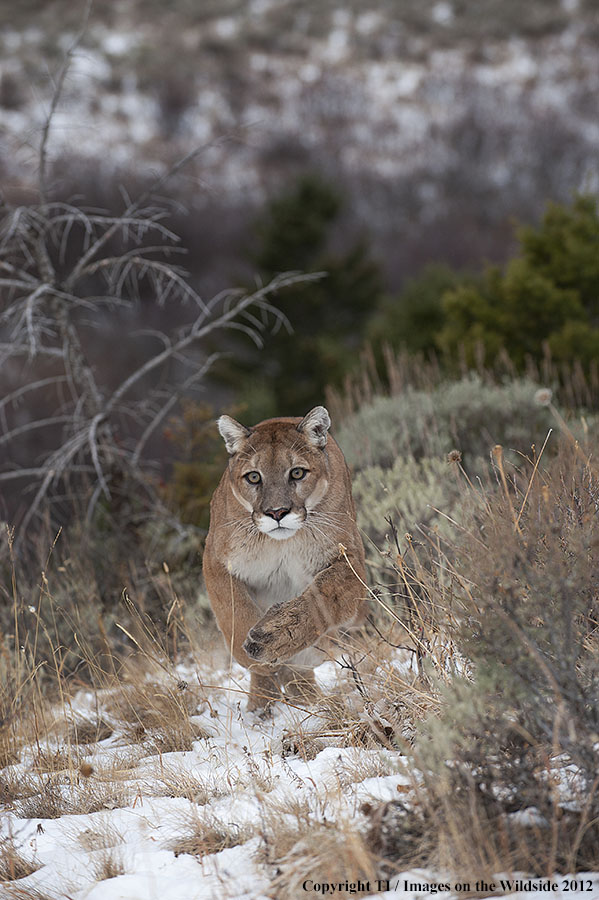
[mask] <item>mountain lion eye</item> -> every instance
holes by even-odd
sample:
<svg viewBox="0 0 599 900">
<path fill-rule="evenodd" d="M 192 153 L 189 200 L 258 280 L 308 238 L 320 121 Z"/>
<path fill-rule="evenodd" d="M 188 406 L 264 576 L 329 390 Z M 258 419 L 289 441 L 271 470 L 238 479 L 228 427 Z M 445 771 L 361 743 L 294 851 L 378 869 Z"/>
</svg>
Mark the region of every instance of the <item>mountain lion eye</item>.
<svg viewBox="0 0 599 900">
<path fill-rule="evenodd" d="M 260 473 L 256 471 L 251 471 L 244 476 L 247 481 L 252 484 L 259 484 L 262 480 Z"/>
<path fill-rule="evenodd" d="M 307 474 L 307 470 L 301 467 L 296 467 L 290 470 L 290 476 L 292 480 L 300 480 Z"/>
</svg>

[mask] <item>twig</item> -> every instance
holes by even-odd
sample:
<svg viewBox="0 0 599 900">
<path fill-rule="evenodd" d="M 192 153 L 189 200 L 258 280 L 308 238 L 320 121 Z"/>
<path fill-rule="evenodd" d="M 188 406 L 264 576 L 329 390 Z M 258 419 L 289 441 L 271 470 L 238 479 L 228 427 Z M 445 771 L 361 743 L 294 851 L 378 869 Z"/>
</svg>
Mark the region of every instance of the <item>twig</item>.
<svg viewBox="0 0 599 900">
<path fill-rule="evenodd" d="M 63 91 L 65 79 L 71 64 L 72 58 L 86 31 L 93 0 L 87 0 L 80 29 L 67 49 L 57 77 L 49 111 L 43 126 L 39 154 L 40 163 L 39 168 L 39 189 L 40 201 L 42 205 L 46 203 L 46 180 L 47 158 L 47 147 L 52 121 Z"/>
</svg>

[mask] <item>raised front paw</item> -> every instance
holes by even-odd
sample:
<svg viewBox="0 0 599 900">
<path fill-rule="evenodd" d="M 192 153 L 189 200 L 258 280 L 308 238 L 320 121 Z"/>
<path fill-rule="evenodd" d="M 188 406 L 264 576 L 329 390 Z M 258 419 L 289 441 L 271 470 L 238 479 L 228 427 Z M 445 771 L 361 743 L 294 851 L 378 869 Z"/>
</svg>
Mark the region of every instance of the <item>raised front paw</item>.
<svg viewBox="0 0 599 900">
<path fill-rule="evenodd" d="M 272 614 L 272 609 L 256 625 L 251 628 L 242 648 L 249 657 L 257 662 L 269 665 L 276 665 L 294 655 L 299 649 L 290 629 L 281 621 L 279 616 Z"/>
</svg>

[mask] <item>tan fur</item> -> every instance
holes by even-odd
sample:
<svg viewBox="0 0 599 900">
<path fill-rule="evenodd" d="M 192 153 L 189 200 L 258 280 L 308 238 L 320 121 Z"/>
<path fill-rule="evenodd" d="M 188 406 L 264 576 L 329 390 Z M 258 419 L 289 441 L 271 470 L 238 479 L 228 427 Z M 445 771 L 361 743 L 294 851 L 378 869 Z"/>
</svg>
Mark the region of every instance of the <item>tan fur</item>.
<svg viewBox="0 0 599 900">
<path fill-rule="evenodd" d="M 365 579 L 364 552 L 356 524 L 349 472 L 340 448 L 327 434 L 330 420 L 324 407 L 317 407 L 303 418 L 270 419 L 248 429 L 224 415 L 218 424 L 230 455 L 229 464 L 212 498 L 210 526 L 203 561 L 206 586 L 217 622 L 233 657 L 251 671 L 250 710 L 270 704 L 284 690 L 287 697 L 310 699 L 316 692 L 312 667 L 325 660 L 328 647 L 343 627 L 359 624 L 365 616 L 364 588 L 360 581 Z M 247 473 L 258 473 L 260 480 L 257 484 L 248 483 Z M 340 552 L 341 544 L 345 549 L 358 578 Z M 292 478 L 303 470 L 303 478 Z"/>
</svg>

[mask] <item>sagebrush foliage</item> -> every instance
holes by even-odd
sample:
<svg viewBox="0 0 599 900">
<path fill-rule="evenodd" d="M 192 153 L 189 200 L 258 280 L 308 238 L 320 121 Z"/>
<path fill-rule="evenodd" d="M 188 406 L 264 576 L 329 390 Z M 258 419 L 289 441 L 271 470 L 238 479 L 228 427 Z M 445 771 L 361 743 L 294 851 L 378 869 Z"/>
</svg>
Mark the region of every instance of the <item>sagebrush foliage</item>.
<svg viewBox="0 0 599 900">
<path fill-rule="evenodd" d="M 354 492 L 373 579 L 389 611 L 403 621 L 399 641 L 416 647 L 418 676 L 411 686 L 432 699 L 427 717 L 411 717 L 407 749 L 405 713 L 396 729 L 395 740 L 405 751 L 417 776 L 419 803 L 416 815 L 394 800 L 373 812 L 371 842 L 383 860 L 380 866 L 405 867 L 413 861 L 413 836 L 434 835 L 427 845 L 426 863 L 473 879 L 503 871 L 524 871 L 538 874 L 593 869 L 599 864 L 599 794 L 596 774 L 599 764 L 599 475 L 591 454 L 597 421 L 555 409 L 548 393 L 528 378 L 497 385 L 472 375 L 457 382 L 443 382 L 430 391 L 408 389 L 394 397 L 377 397 L 348 418 L 338 436 L 347 456 L 357 467 Z M 385 695 L 388 708 L 400 710 L 406 687 L 400 684 L 396 699 Z M 549 428 L 555 429 L 541 453 Z"/>
<path fill-rule="evenodd" d="M 402 394 L 390 397 L 378 397 L 360 409 L 343 424 L 337 435 L 349 463 L 359 469 L 374 465 L 390 468 L 398 458 L 440 458 L 454 449 L 460 450 L 466 465 L 478 457 L 488 458 L 489 451 L 496 443 L 528 453 L 532 442 L 542 442 L 554 421 L 550 410 L 539 405 L 534 398 L 539 386 L 527 378 L 518 379 L 502 384 L 487 383 L 476 373 L 456 381 L 445 381 L 432 391 L 406 389 Z"/>
<path fill-rule="evenodd" d="M 415 747 L 414 760 L 424 774 L 426 803 L 442 812 L 439 820 L 446 850 L 456 863 L 469 841 L 455 832 L 456 817 L 468 810 L 470 841 L 478 830 L 478 863 L 549 872 L 594 869 L 599 861 L 599 793 L 597 789 L 599 702 L 599 474 L 586 455 L 569 443 L 553 460 L 510 492 L 487 494 L 487 512 L 479 517 L 473 539 L 463 541 L 452 563 L 455 593 L 462 610 L 453 638 L 460 653 L 472 666 L 471 678 L 457 671 L 441 686 L 445 699 L 440 716 L 430 718 Z M 513 812 L 535 808 L 532 825 L 512 818 Z"/>
<path fill-rule="evenodd" d="M 353 493 L 356 506 L 359 526 L 366 538 L 365 543 L 368 560 L 380 568 L 380 549 L 386 548 L 390 534 L 389 520 L 390 518 L 400 534 L 417 533 L 419 528 L 429 529 L 434 527 L 444 533 L 451 531 L 451 524 L 446 517 L 459 518 L 461 508 L 466 499 L 464 495 L 464 481 L 454 464 L 450 463 L 446 457 L 424 457 L 418 460 L 410 456 L 399 456 L 390 468 L 371 466 L 359 473 L 354 480 Z"/>
</svg>

